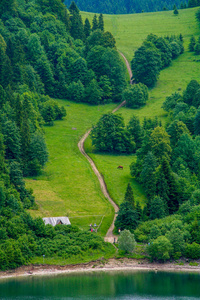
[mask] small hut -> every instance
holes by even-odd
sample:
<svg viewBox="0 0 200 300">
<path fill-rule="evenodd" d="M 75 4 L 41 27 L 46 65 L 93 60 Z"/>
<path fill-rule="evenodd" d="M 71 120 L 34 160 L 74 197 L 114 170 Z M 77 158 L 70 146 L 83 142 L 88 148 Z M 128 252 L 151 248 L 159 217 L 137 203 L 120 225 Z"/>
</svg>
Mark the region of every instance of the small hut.
<svg viewBox="0 0 200 300">
<path fill-rule="evenodd" d="M 43 220 L 45 224 L 45 225 L 49 224 L 53 226 L 55 226 L 59 224 L 67 225 L 71 225 L 71 224 L 68 217 L 50 217 L 48 218 L 43 218 Z"/>
</svg>

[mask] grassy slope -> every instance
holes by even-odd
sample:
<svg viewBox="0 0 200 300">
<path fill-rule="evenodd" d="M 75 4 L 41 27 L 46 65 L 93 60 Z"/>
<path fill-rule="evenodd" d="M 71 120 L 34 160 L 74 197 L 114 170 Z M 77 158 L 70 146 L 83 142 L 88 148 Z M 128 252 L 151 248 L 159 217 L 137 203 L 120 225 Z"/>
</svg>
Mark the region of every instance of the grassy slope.
<svg viewBox="0 0 200 300">
<path fill-rule="evenodd" d="M 94 223 L 99 224 L 105 214 L 104 224 L 101 229 L 103 235 L 106 232 L 113 215 L 112 207 L 103 196 L 97 179 L 85 158 L 81 154 L 78 149 L 77 144 L 81 136 L 85 133 L 87 129 L 91 127 L 102 114 L 112 110 L 116 106 L 112 104 L 100 107 L 94 107 L 81 104 L 77 104 L 59 100 L 59 103 L 67 107 L 67 117 L 62 121 L 57 121 L 53 127 L 45 127 L 45 131 L 46 139 L 50 155 L 47 165 L 42 175 L 36 178 L 38 180 L 30 179 L 26 179 L 27 186 L 32 188 L 40 209 L 35 211 L 31 211 L 32 216 L 57 216 L 68 215 L 72 223 L 87 229 L 90 223 Z"/>
<path fill-rule="evenodd" d="M 166 115 L 161 106 L 167 96 L 176 91 L 182 92 L 191 79 L 195 79 L 199 80 L 200 68 L 199 57 L 187 51 L 189 42 L 191 35 L 198 37 L 200 31 L 195 19 L 195 14 L 198 8 L 180 10 L 178 16 L 174 16 L 172 11 L 163 12 L 116 16 L 112 15 L 104 15 L 105 29 L 112 32 L 117 42 L 117 48 L 125 54 L 130 62 L 134 52 L 142 43 L 148 34 L 152 33 L 161 36 L 183 33 L 184 41 L 185 53 L 172 62 L 171 66 L 162 71 L 155 87 L 149 91 L 149 101 L 145 107 L 135 110 L 122 107 L 120 111 L 125 119 L 125 122 L 128 122 L 133 114 L 137 115 L 142 121 L 144 117 L 153 117 L 158 116 L 164 124 L 166 120 Z M 101 155 L 92 153 L 91 141 L 87 140 L 87 150 L 97 165 L 104 176 L 110 193 L 116 202 L 120 204 L 123 199 L 127 183 L 130 182 L 134 191 L 135 199 L 140 201 L 142 205 L 145 201 L 145 196 L 140 186 L 130 177 L 129 170 L 129 166 L 134 158 L 130 156 L 117 156 Z M 83 20 L 87 17 L 92 20 L 93 14 L 82 12 Z M 117 170 L 117 165 L 124 165 L 124 171 Z"/>
<path fill-rule="evenodd" d="M 102 235 L 106 232 L 112 217 L 112 209 L 102 195 L 100 189 L 98 182 L 86 160 L 80 154 L 77 147 L 77 143 L 79 139 L 91 125 L 96 123 L 101 114 L 111 111 L 114 106 L 110 105 L 97 108 L 85 105 L 59 101 L 62 104 L 71 106 L 67 107 L 68 114 L 65 120 L 56 122 L 55 127 L 45 127 L 47 143 L 50 154 L 50 160 L 45 169 L 44 174 L 35 180 L 27 180 L 27 186 L 33 188 L 36 199 L 40 207 L 38 211 L 31 211 L 33 216 L 51 216 L 68 215 L 73 224 L 77 224 L 84 228 L 88 228 L 88 224 L 93 223 L 99 223 L 104 215 L 106 215 L 101 230 Z M 195 20 L 196 9 L 179 10 L 179 16 L 175 17 L 171 11 L 155 13 L 144 14 L 112 16 L 108 15 L 104 16 L 106 30 L 110 30 L 114 35 L 116 39 L 118 49 L 122 51 L 130 61 L 133 55 L 133 51 L 138 48 L 149 33 L 153 33 L 163 36 L 167 34 L 177 34 L 182 33 L 184 37 L 186 50 L 191 34 L 197 36 L 200 32 Z M 200 58 L 186 51 L 183 55 L 173 62 L 171 66 L 161 72 L 159 80 L 155 88 L 150 91 L 150 97 L 149 101 L 145 107 L 137 110 L 122 108 L 120 110 L 127 123 L 133 113 L 137 115 L 142 119 L 145 116 L 158 116 L 165 122 L 165 114 L 161 107 L 166 96 L 178 90 L 182 91 L 192 78 L 199 79 L 200 69 L 200 64 L 196 61 Z M 134 190 L 135 198 L 143 204 L 145 201 L 145 196 L 140 186 L 130 177 L 129 170 L 129 166 L 134 157 L 132 156 L 121 156 L 99 155 L 92 153 L 91 142 L 88 138 L 86 144 L 86 148 L 96 163 L 99 169 L 104 176 L 110 193 L 116 202 L 120 204 L 123 199 L 127 183 L 130 181 Z M 82 13 L 83 18 L 88 17 L 92 19 L 93 14 L 86 13 Z M 117 169 L 117 165 L 124 165 L 124 171 Z M 78 130 L 71 130 L 74 126 Z"/>
</svg>

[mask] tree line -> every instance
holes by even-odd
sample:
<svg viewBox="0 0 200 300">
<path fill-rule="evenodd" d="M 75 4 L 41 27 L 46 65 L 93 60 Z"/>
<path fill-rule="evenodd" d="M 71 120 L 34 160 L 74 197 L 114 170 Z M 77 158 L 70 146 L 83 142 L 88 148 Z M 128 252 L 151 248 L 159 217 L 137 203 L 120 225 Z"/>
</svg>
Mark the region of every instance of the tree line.
<svg viewBox="0 0 200 300">
<path fill-rule="evenodd" d="M 155 1 L 145 0 L 138 1 L 136 0 L 119 0 L 115 1 L 111 0 L 101 0 L 97 1 L 93 0 L 87 1 L 89 0 L 75 0 L 76 3 L 80 9 L 80 10 L 85 11 L 97 13 L 114 14 L 125 14 L 136 13 L 149 12 L 167 10 L 172 10 L 175 4 L 179 8 L 183 9 L 189 7 L 198 6 L 196 0 L 183 1 L 179 0 L 171 0 L 165 1 L 153 0 Z M 64 2 L 68 7 L 72 0 L 65 0 Z"/>
</svg>

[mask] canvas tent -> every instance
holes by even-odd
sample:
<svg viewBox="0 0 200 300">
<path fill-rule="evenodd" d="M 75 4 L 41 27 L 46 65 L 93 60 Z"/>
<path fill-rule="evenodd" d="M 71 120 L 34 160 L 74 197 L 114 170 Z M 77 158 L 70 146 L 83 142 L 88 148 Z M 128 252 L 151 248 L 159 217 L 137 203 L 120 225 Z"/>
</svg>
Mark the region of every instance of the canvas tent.
<svg viewBox="0 0 200 300">
<path fill-rule="evenodd" d="M 68 217 L 50 217 L 48 218 L 43 218 L 43 220 L 45 223 L 45 225 L 49 224 L 53 226 L 55 226 L 59 224 L 67 225 L 71 225 L 71 224 Z"/>
</svg>

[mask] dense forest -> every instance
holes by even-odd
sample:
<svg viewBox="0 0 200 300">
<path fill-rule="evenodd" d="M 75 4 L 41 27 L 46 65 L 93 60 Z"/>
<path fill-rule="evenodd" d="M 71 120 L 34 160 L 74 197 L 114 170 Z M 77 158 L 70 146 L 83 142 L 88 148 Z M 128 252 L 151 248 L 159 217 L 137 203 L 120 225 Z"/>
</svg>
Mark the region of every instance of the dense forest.
<svg viewBox="0 0 200 300">
<path fill-rule="evenodd" d="M 197 6 L 199 5 L 196 0 L 190 0 L 188 4 L 186 0 L 168 0 L 164 1 L 154 0 L 155 1 L 149 0 L 114 0 L 102 0 L 98 1 L 94 0 L 75 0 L 76 3 L 80 9 L 80 10 L 90 12 L 110 14 L 125 14 L 134 13 L 149 12 L 167 10 L 172 10 L 175 4 L 177 8 L 186 8 L 189 4 L 189 7 Z M 65 5 L 69 6 L 72 0 L 65 0 Z"/>
<path fill-rule="evenodd" d="M 48 150 L 46 145 L 43 126 L 53 126 L 55 120 L 61 120 L 67 113 L 64 107 L 60 106 L 52 98 L 66 98 L 78 102 L 83 101 L 92 104 L 106 103 L 112 101 L 120 101 L 123 88 L 126 84 L 124 68 L 115 47 L 115 40 L 110 32 L 104 32 L 104 24 L 102 15 L 93 19 L 93 25 L 87 20 L 83 23 L 77 7 L 73 2 L 69 8 L 70 14 L 63 3 L 59 0 L 39 1 L 9 0 L 11 1 L 1 1 L 0 6 L 0 270 L 13 268 L 26 263 L 34 256 L 58 256 L 66 259 L 71 256 L 91 255 L 96 254 L 101 255 L 109 248 L 100 237 L 94 236 L 89 232 L 84 233 L 75 227 L 45 226 L 41 218 L 34 219 L 28 214 L 26 208 L 38 209 L 31 190 L 26 189 L 24 180 L 25 176 L 38 176 L 48 159 Z M 117 69 L 117 76 L 114 74 Z M 111 68 L 111 64 L 116 68 Z"/>
</svg>

